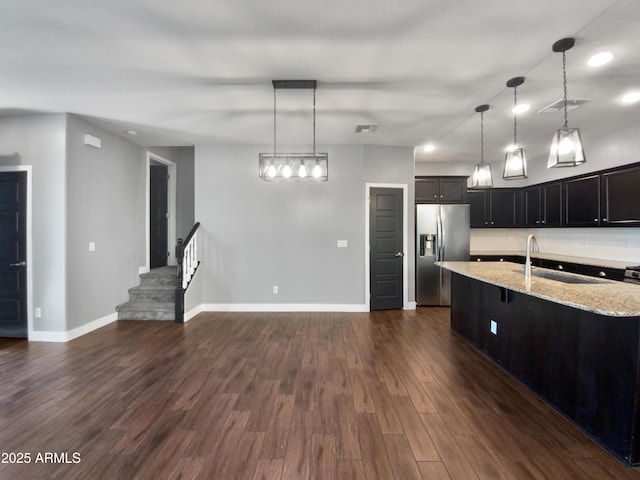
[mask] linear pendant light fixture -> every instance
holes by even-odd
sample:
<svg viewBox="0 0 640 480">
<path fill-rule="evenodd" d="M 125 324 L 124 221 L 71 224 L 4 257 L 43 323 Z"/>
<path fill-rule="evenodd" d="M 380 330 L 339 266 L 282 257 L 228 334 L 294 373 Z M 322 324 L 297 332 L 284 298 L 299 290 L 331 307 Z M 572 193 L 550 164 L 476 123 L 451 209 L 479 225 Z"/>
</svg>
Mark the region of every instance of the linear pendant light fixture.
<svg viewBox="0 0 640 480">
<path fill-rule="evenodd" d="M 483 117 L 485 111 L 489 110 L 489 105 L 485 104 L 484 105 L 480 105 L 475 108 L 476 112 L 480 113 L 481 123 L 481 158 L 479 163 L 474 166 L 474 171 L 472 177 L 472 181 L 471 188 L 489 188 L 493 186 L 493 183 L 490 164 L 484 162 L 484 124 Z"/>
<path fill-rule="evenodd" d="M 557 167 L 571 167 L 580 165 L 586 161 L 581 139 L 580 133 L 578 128 L 569 128 L 567 117 L 567 86 L 566 63 L 566 51 L 570 49 L 575 45 L 575 38 L 564 38 L 554 43 L 552 47 L 553 52 L 562 52 L 563 70 L 563 84 L 564 88 L 563 92 L 564 106 L 564 124 L 562 128 L 556 131 L 553 138 L 547 165 L 548 168 Z"/>
<path fill-rule="evenodd" d="M 273 80 L 274 96 L 273 121 L 273 153 L 259 153 L 259 177 L 266 181 L 328 181 L 328 153 L 316 153 L 316 92 L 317 84 L 316 80 Z M 277 153 L 277 93 L 278 89 L 313 89 L 313 151 L 309 153 Z"/>
<path fill-rule="evenodd" d="M 525 153 L 523 148 L 518 145 L 517 140 L 517 115 L 515 111 L 517 104 L 517 87 L 524 83 L 524 77 L 515 77 L 506 82 L 506 86 L 514 89 L 514 108 L 513 112 L 514 122 L 514 126 L 513 143 L 508 152 L 506 153 L 503 171 L 503 179 L 508 180 L 527 178 L 527 169 Z"/>
</svg>

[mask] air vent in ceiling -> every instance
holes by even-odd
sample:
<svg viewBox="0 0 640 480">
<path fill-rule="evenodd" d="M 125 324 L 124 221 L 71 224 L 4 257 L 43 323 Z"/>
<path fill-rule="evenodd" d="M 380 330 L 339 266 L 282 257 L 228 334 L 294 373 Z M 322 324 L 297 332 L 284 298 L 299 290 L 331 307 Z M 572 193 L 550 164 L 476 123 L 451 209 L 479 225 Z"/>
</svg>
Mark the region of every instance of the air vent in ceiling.
<svg viewBox="0 0 640 480">
<path fill-rule="evenodd" d="M 355 131 L 357 133 L 364 133 L 362 134 L 373 133 L 377 131 L 378 125 L 372 124 L 370 125 L 357 125 Z"/>
<path fill-rule="evenodd" d="M 564 99 L 560 99 L 545 107 L 538 111 L 538 113 L 549 113 L 564 112 Z M 580 107 L 584 104 L 591 101 L 591 99 L 567 99 L 567 111 L 570 111 Z"/>
</svg>

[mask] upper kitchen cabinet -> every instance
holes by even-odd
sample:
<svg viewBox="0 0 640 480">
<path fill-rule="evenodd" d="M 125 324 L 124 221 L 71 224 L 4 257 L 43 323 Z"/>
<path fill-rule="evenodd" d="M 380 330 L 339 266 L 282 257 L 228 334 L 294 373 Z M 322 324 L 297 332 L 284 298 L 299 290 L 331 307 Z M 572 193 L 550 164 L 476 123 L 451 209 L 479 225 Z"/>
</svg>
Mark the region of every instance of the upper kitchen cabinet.
<svg viewBox="0 0 640 480">
<path fill-rule="evenodd" d="M 524 226 L 529 227 L 557 227 L 562 225 L 562 183 L 557 182 L 555 183 L 524 188 L 523 192 L 524 210 Z"/>
<path fill-rule="evenodd" d="M 570 226 L 598 226 L 600 223 L 600 176 L 596 174 L 583 177 L 576 178 L 564 181 L 565 219 L 565 225 Z"/>
<path fill-rule="evenodd" d="M 509 228 L 518 227 L 522 226 L 522 190 L 515 188 L 495 188 L 497 189 L 477 190 L 471 190 L 467 192 L 470 205 L 470 226 L 473 228 L 486 227 L 498 227 Z"/>
<path fill-rule="evenodd" d="M 601 174 L 601 224 L 619 226 L 640 225 L 640 166 Z"/>
<path fill-rule="evenodd" d="M 467 203 L 467 177 L 416 177 L 415 182 L 415 199 L 416 203 Z"/>
</svg>

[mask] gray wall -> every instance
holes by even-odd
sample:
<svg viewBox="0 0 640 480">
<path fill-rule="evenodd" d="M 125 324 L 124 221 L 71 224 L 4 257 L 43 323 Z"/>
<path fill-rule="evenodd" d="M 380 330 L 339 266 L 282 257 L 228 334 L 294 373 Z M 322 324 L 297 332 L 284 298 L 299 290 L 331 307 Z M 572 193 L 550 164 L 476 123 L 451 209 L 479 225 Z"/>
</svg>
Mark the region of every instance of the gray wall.
<svg viewBox="0 0 640 480">
<path fill-rule="evenodd" d="M 68 301 L 67 326 L 69 330 L 114 313 L 115 306 L 128 300 L 127 290 L 138 283 L 138 267 L 145 264 L 146 247 L 145 242 L 146 172 L 145 149 L 121 137 L 112 134 L 74 115 L 69 115 L 67 129 L 67 163 L 68 177 L 67 200 L 67 295 Z M 84 134 L 90 134 L 101 139 L 101 149 L 83 144 Z M 95 242 L 95 252 L 89 252 L 89 242 Z"/>
<path fill-rule="evenodd" d="M 365 266 L 365 186 L 367 182 L 413 184 L 413 150 L 404 148 L 349 146 L 319 146 L 317 150 L 329 153 L 329 181 L 320 183 L 309 182 L 275 183 L 264 182 L 258 178 L 258 152 L 272 150 L 272 146 L 227 146 L 197 145 L 195 154 L 196 218 L 202 222 L 201 246 L 204 263 L 202 268 L 202 304 L 311 304 L 362 305 L 365 300 L 364 284 Z M 337 240 L 348 240 L 348 248 L 337 248 Z M 277 284 L 280 292 L 274 296 L 271 288 Z M 413 237 L 412 220 L 409 235 Z"/>
<path fill-rule="evenodd" d="M 33 220 L 32 239 L 33 256 L 30 260 L 33 271 L 33 305 L 42 309 L 42 318 L 33 319 L 34 330 L 63 332 L 66 328 L 66 273 L 65 250 L 66 206 L 65 190 L 66 186 L 65 136 L 66 114 L 47 114 L 45 115 L 22 115 L 0 118 L 0 166 L 32 165 L 33 196 L 32 201 Z"/>
</svg>

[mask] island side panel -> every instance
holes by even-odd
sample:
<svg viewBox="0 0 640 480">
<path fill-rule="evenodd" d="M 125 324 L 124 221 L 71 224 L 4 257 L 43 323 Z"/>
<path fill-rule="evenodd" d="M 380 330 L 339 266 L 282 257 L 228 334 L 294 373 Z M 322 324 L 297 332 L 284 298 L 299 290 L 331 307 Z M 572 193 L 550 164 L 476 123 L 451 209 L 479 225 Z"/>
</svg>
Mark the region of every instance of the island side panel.
<svg viewBox="0 0 640 480">
<path fill-rule="evenodd" d="M 638 343 L 640 335 L 640 317 L 611 317 L 573 308 L 506 289 L 458 274 L 452 273 L 451 328 L 551 405 L 575 423 L 596 441 L 627 465 L 634 465 L 640 462 L 639 452 L 637 410 L 638 402 Z M 494 334 L 490 329 L 494 321 Z"/>
</svg>

